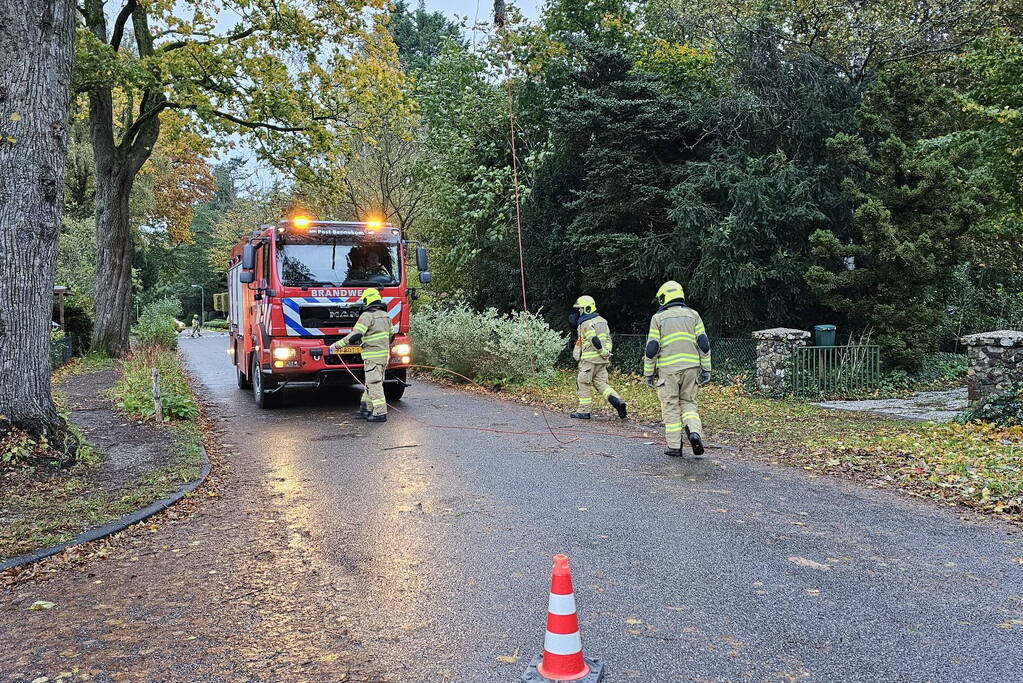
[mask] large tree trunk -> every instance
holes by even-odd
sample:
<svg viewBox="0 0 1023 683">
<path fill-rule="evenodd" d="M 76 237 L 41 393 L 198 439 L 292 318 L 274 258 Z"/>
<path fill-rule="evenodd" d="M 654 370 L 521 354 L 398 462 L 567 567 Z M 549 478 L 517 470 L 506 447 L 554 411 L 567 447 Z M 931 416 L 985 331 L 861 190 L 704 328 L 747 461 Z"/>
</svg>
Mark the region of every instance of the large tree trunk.
<svg viewBox="0 0 1023 683">
<path fill-rule="evenodd" d="M 58 448 L 67 440 L 66 424 L 57 413 L 50 392 L 50 333 L 58 234 L 61 223 L 67 154 L 68 115 L 74 47 L 75 4 L 70 0 L 27 0 L 18 3 L 0 2 L 0 436 L 12 425 L 38 437 L 46 437 Z"/>
<path fill-rule="evenodd" d="M 124 124 L 120 142 L 115 142 L 113 100 L 110 88 L 101 86 L 90 91 L 90 131 L 96 166 L 97 268 L 96 275 L 96 310 L 92 348 L 105 351 L 114 356 L 123 356 L 128 352 L 132 307 L 133 228 L 130 224 L 129 199 L 136 176 L 152 153 L 160 132 L 159 112 L 167 105 L 162 93 L 147 91 L 142 95 L 137 116 Z M 153 55 L 153 39 L 148 26 L 147 9 L 136 5 L 131 13 L 138 54 Z M 85 11 L 87 27 L 103 42 L 108 40 L 103 0 L 86 0 Z"/>
<path fill-rule="evenodd" d="M 93 348 L 117 356 L 124 356 L 129 349 L 129 335 L 132 308 L 131 304 L 132 292 L 133 234 L 129 219 L 129 199 L 136 172 L 127 161 L 122 150 L 96 135 L 96 130 L 106 126 L 93 124 L 93 145 L 96 162 L 96 219 L 97 241 L 96 302 Z M 97 116 L 97 108 L 94 104 L 91 115 Z M 101 107 L 99 114 L 104 115 Z"/>
</svg>

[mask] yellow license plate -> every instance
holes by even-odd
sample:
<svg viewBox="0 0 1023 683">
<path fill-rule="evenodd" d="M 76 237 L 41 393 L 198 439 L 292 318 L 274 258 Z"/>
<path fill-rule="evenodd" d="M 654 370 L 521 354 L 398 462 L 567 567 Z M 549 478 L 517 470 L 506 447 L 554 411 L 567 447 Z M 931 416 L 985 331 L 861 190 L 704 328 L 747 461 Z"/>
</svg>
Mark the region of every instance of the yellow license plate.
<svg viewBox="0 0 1023 683">
<path fill-rule="evenodd" d="M 357 354 L 361 353 L 361 346 L 344 346 L 336 353 L 340 355 Z"/>
</svg>

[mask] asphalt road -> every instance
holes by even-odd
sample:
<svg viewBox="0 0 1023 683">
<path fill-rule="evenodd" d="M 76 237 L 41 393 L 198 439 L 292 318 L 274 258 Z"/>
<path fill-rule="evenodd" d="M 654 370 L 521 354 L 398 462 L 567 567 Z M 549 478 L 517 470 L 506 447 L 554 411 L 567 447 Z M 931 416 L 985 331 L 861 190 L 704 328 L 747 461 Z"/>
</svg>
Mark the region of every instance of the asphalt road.
<svg viewBox="0 0 1023 683">
<path fill-rule="evenodd" d="M 288 599 L 260 603 L 258 591 L 281 589 L 259 583 L 252 610 L 288 610 L 293 624 L 282 631 L 250 633 L 243 649 L 250 662 L 286 656 L 289 645 L 301 650 L 312 637 L 324 648 L 340 624 L 343 628 L 331 646 L 355 648 L 364 678 L 319 675 L 316 680 L 513 682 L 542 645 L 552 555 L 570 555 L 586 655 L 607 662 L 607 681 L 1019 681 L 1023 673 L 1023 538 L 1013 527 L 913 498 L 766 462 L 764 456 L 712 450 L 704 461 L 665 458 L 660 447 L 607 435 L 589 435 L 563 445 L 544 433 L 544 420 L 530 407 L 416 382 L 382 426 L 351 419 L 357 398 L 352 392 L 294 393 L 273 411 L 258 411 L 249 394 L 237 389 L 222 338 L 182 339 L 184 354 L 218 411 L 229 468 L 242 473 L 249 487 L 225 492 L 227 502 L 288 531 L 246 541 L 287 561 L 264 568 L 264 579 L 287 586 Z M 192 533 L 208 554 L 177 568 L 174 580 L 190 585 L 233 544 L 215 536 L 255 534 L 251 522 L 225 526 L 232 512 L 225 507 L 214 524 L 204 524 L 202 511 L 178 529 L 183 547 Z M 242 653 L 197 647 L 163 651 L 160 679 L 216 680 L 212 665 Z M 205 621 L 218 594 L 238 587 L 212 582 L 195 598 L 204 608 L 174 602 L 175 619 L 187 625 L 191 608 Z M 301 680 L 298 668 L 227 667 L 244 680 Z M 49 583 L 51 601 L 57 589 L 87 591 L 71 600 L 76 609 L 86 609 L 89 582 Z M 21 622 L 26 637 L 45 622 Z M 617 423 L 594 421 L 594 429 L 618 429 Z M 130 655 L 119 665 L 132 676 Z M 475 426 L 492 431 L 426 425 Z M 19 671 L 36 661 L 22 656 Z M 14 623 L 0 616 L 0 631 Z M 101 576 L 103 560 L 89 570 Z"/>
</svg>

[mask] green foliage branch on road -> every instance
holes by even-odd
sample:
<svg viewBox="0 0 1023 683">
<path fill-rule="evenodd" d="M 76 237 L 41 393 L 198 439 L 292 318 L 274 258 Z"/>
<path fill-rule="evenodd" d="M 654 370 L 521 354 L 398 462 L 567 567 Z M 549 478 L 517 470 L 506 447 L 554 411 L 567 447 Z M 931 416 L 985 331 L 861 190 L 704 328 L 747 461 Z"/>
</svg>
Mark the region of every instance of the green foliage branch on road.
<svg viewBox="0 0 1023 683">
<path fill-rule="evenodd" d="M 564 350 L 568 338 L 551 328 L 538 313 L 529 315 L 519 312 L 503 314 L 492 308 L 479 312 L 472 310 L 465 302 L 457 300 L 435 301 L 419 309 L 413 316 L 412 337 L 417 363 L 453 371 L 456 375 L 438 372 L 438 377 L 457 378 L 461 375 L 479 383 L 494 386 L 532 384 L 546 385 L 554 378 L 556 362 Z"/>
</svg>

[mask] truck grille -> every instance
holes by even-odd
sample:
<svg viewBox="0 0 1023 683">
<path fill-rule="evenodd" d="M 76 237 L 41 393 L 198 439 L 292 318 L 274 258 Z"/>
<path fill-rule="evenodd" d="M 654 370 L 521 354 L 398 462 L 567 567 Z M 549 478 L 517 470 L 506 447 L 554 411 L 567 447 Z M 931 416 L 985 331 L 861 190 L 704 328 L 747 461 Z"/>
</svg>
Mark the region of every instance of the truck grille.
<svg viewBox="0 0 1023 683">
<path fill-rule="evenodd" d="M 358 319 L 362 306 L 330 305 L 299 305 L 299 313 L 302 326 L 308 328 L 351 328 Z"/>
</svg>

